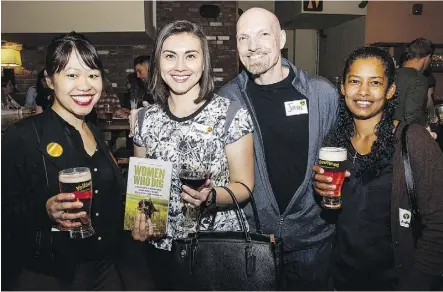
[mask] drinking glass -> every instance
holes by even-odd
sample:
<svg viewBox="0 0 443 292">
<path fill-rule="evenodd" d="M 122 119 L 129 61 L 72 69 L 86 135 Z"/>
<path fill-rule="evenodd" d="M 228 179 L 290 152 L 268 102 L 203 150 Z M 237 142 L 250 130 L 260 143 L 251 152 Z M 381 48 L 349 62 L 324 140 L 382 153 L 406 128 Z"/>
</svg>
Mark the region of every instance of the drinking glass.
<svg viewBox="0 0 443 292">
<path fill-rule="evenodd" d="M 111 104 L 107 103 L 104 106 L 104 110 L 106 122 L 109 124 L 113 123 L 112 122 L 113 114 L 113 106 Z"/>
<path fill-rule="evenodd" d="M 182 164 L 182 166 L 179 172 L 179 177 L 182 184 L 187 186 L 195 190 L 200 191 L 203 187 L 207 179 L 210 178 L 210 172 L 205 168 L 194 168 L 189 165 Z M 189 228 L 194 228 L 198 222 L 198 218 L 200 214 L 200 208 L 193 208 L 187 205 L 189 204 L 185 202 L 185 214 L 184 227 Z"/>
<path fill-rule="evenodd" d="M 330 209 L 336 209 L 341 208 L 341 190 L 345 175 L 347 164 L 347 151 L 345 148 L 335 147 L 321 147 L 319 154 L 319 166 L 325 170 L 323 175 L 327 176 L 332 177 L 332 183 L 337 187 L 334 191 L 333 197 L 323 197 L 321 202 L 323 207 Z"/>
<path fill-rule="evenodd" d="M 428 108 L 428 120 L 431 131 L 436 132 L 437 129 L 437 125 L 439 122 L 440 121 L 439 116 L 437 112 L 437 108 L 433 106 L 432 106 Z"/>
<path fill-rule="evenodd" d="M 73 193 L 75 196 L 74 200 L 83 203 L 83 207 L 76 209 L 66 209 L 66 213 L 73 213 L 86 212 L 86 216 L 71 221 L 75 222 L 80 222 L 82 226 L 72 228 L 70 231 L 70 237 L 76 239 L 81 239 L 89 237 L 96 233 L 92 226 L 90 216 L 92 197 L 92 177 L 89 168 L 85 167 L 78 167 L 74 168 L 65 169 L 59 172 L 59 187 L 61 193 Z"/>
</svg>

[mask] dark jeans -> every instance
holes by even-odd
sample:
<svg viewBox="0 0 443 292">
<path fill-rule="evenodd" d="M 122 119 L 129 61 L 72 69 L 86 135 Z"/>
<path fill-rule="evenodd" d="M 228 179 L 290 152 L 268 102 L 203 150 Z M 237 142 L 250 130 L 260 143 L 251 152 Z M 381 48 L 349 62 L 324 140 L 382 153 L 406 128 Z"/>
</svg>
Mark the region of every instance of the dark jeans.
<svg viewBox="0 0 443 292">
<path fill-rule="evenodd" d="M 330 267 L 332 247 L 332 239 L 328 240 L 328 241 L 307 249 L 285 252 L 284 256 L 283 279 L 282 289 L 295 291 L 306 290 L 316 291 L 323 290 L 333 290 L 332 280 L 330 276 Z"/>
<path fill-rule="evenodd" d="M 122 243 L 122 248 L 119 263 L 118 261 L 118 266 L 125 285 L 125 290 L 132 291 L 152 291 L 156 290 L 153 281 L 152 275 L 147 263 L 149 259 L 146 258 L 146 248 L 149 243 L 145 242 L 135 241 L 132 237 L 131 232 L 128 231 L 123 234 Z"/>
<path fill-rule="evenodd" d="M 95 261 L 78 264 L 73 281 L 67 281 L 56 278 L 52 276 L 34 272 L 30 270 L 23 269 L 19 275 L 17 280 L 12 290 L 17 290 L 21 291 L 26 290 L 53 291 L 88 291 L 92 290 L 113 291 L 120 291 L 124 289 L 121 277 L 119 272 L 114 264 L 106 260 L 99 261 Z"/>
</svg>

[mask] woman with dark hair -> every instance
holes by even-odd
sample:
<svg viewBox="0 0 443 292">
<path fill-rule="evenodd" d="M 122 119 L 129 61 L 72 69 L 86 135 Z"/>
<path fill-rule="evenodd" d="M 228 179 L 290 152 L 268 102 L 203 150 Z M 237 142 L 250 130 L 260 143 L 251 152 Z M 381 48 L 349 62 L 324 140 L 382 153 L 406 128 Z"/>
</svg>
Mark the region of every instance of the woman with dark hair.
<svg viewBox="0 0 443 292">
<path fill-rule="evenodd" d="M 207 40 L 200 27 L 188 21 L 177 21 L 165 26 L 159 33 L 155 43 L 153 56 L 154 61 L 150 71 L 150 89 L 155 101 L 154 105 L 139 111 L 134 130 L 135 156 L 164 160 L 173 162 L 172 184 L 168 214 L 168 225 L 165 237 L 156 238 L 152 223 L 143 215 L 137 215 L 133 235 L 134 239 L 143 241 L 149 238 L 156 249 L 150 249 L 149 261 L 156 268 L 151 270 L 156 274 L 157 288 L 168 289 L 174 284 L 168 268 L 172 263 L 171 246 L 174 239 L 186 237 L 188 233 L 195 232 L 198 223 L 196 219 L 189 225 L 184 224 L 186 220 L 183 210 L 187 208 L 213 210 L 205 213 L 201 222 L 200 230 L 206 230 L 214 218 L 214 229 L 222 231 L 236 230 L 240 228 L 236 214 L 231 207 L 232 200 L 228 193 L 220 186 L 227 186 L 232 190 L 239 202 L 246 202 L 249 198 L 249 192 L 241 183 L 252 189 L 254 185 L 252 123 L 249 113 L 238 104 L 214 94 L 214 80 Z M 180 183 L 179 172 L 185 166 L 195 168 L 209 170 L 210 176 L 202 186 L 196 190 Z"/>
<path fill-rule="evenodd" d="M 45 74 L 47 84 L 54 92 L 54 101 L 52 106 L 41 114 L 29 117 L 10 126 L 2 138 L 2 220 L 7 223 L 2 226 L 3 243 L 5 247 L 2 259 L 3 266 L 18 272 L 18 277 L 10 288 L 19 290 L 119 290 L 123 288 L 119 273 L 116 267 L 116 260 L 122 227 L 123 209 L 122 201 L 123 183 L 121 173 L 105 144 L 101 139 L 99 131 L 90 123 L 85 122 L 85 117 L 99 100 L 103 87 L 104 69 L 94 46 L 82 35 L 73 32 L 54 39 L 47 49 Z M 92 177 L 92 189 L 94 196 L 92 202 L 91 221 L 96 233 L 89 238 L 75 240 L 70 238 L 68 230 L 81 224 L 76 219 L 85 217 L 85 212 L 79 212 L 82 202 L 72 200 L 75 196 L 70 193 L 60 193 L 58 175 L 61 170 L 74 167 L 89 167 Z"/>
<path fill-rule="evenodd" d="M 38 75 L 37 81 L 35 86 L 37 95 L 36 96 L 35 100 L 36 106 L 36 114 L 38 114 L 50 108 L 54 102 L 53 93 L 52 89 L 48 87 L 47 83 L 46 82 L 46 78 L 44 72 L 46 71 L 42 70 Z"/>
<path fill-rule="evenodd" d="M 396 86 L 394 82 L 395 67 L 392 58 L 386 51 L 373 47 L 363 47 L 352 52 L 346 61 L 341 89 L 345 98 L 341 99 L 339 117 L 334 128 L 325 140 L 325 146 L 344 147 L 348 150 L 348 169 L 352 175 L 346 179 L 341 193 L 342 203 L 337 222 L 337 234 L 331 270 L 333 274 L 335 289 L 340 290 L 429 290 L 435 287 L 439 277 L 443 272 L 443 199 L 443 181 L 440 177 L 443 170 L 443 158 L 438 147 L 424 127 L 413 123 L 406 131 L 407 144 L 415 185 L 418 207 L 424 227 L 415 247 L 411 224 L 411 209 L 407 193 L 400 138 L 405 125 L 394 120 Z M 331 196 L 331 190 L 335 190 L 335 185 L 330 185 L 330 177 L 324 176 L 322 168 L 315 166 L 315 190 L 322 196 Z"/>
</svg>

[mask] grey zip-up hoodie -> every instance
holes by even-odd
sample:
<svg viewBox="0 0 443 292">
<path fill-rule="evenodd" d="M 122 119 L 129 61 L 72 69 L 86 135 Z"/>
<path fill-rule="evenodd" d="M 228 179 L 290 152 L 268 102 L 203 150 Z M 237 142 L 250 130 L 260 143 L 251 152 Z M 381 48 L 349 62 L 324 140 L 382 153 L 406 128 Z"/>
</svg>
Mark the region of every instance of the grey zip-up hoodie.
<svg viewBox="0 0 443 292">
<path fill-rule="evenodd" d="M 298 69 L 284 58 L 281 63 L 295 72 L 295 78 L 292 83 L 294 87 L 309 100 L 309 144 L 307 170 L 304 181 L 297 190 L 283 214 L 280 213 L 270 182 L 269 178 L 261 133 L 247 88 L 248 75 L 244 70 L 237 77 L 220 89 L 219 95 L 241 103 L 250 112 L 255 128 L 253 135 L 255 164 L 255 185 L 253 193 L 257 206 L 261 225 L 264 232 L 272 233 L 283 239 L 284 251 L 290 251 L 308 248 L 321 243 L 328 239 L 334 231 L 334 225 L 326 222 L 322 217 L 322 207 L 318 204 L 319 199 L 315 197 L 313 186 L 313 173 L 312 168 L 318 161 L 318 153 L 325 137 L 334 123 L 338 112 L 338 103 L 339 97 L 337 89 L 327 80 L 318 76 L 309 76 L 305 71 Z M 251 227 L 254 227 L 251 205 L 249 203 L 245 208 L 245 212 Z"/>
</svg>

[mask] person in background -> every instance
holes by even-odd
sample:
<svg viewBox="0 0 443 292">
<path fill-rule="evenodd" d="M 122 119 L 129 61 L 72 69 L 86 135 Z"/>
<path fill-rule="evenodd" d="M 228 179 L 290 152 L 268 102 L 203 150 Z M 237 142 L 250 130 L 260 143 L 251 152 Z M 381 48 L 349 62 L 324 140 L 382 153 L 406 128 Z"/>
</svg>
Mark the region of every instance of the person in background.
<svg viewBox="0 0 443 292">
<path fill-rule="evenodd" d="M 428 95 L 427 106 L 428 108 L 432 106 L 436 105 L 436 102 L 434 94 L 435 94 L 436 80 L 429 66 L 428 68 L 424 73 L 428 80 L 428 88 L 427 97 Z"/>
<path fill-rule="evenodd" d="M 148 106 L 153 104 L 153 100 L 152 95 L 148 93 L 148 88 L 149 70 L 150 56 L 140 56 L 134 59 L 134 68 L 135 72 L 128 75 L 127 79 L 126 86 L 130 94 L 130 108 L 135 109 L 139 108 L 143 106 Z"/>
<path fill-rule="evenodd" d="M 2 153 L 1 166 L 3 170 L 1 174 L 2 184 L 2 266 L 7 268 L 2 270 L 2 280 L 8 281 L 7 287 L 13 290 L 122 290 L 124 286 L 117 266 L 124 210 L 122 198 L 124 184 L 121 172 L 112 157 L 105 143 L 100 139 L 100 131 L 90 123 L 85 122 L 85 117 L 99 100 L 103 86 L 104 69 L 94 46 L 82 35 L 72 32 L 54 39 L 47 49 L 45 74 L 47 84 L 55 92 L 52 106 L 39 115 L 34 115 L 12 124 L 2 136 Z M 60 193 L 58 175 L 60 170 L 74 167 L 87 167 L 91 169 L 94 197 L 92 204 L 91 221 L 96 233 L 87 239 L 72 240 L 66 230 L 81 224 L 70 220 L 85 217 L 84 212 L 75 212 L 83 204 L 78 201 L 73 201 L 74 195 L 69 193 Z"/>
<path fill-rule="evenodd" d="M 109 104 L 114 112 L 113 115 L 114 118 L 127 118 L 129 114 L 129 109 L 121 108 L 120 101 L 118 97 L 114 92 L 112 85 L 108 78 L 104 77 L 104 86 L 103 91 L 101 97 L 94 107 L 97 113 L 97 117 L 101 119 L 106 119 L 105 112 L 105 104 Z"/>
<path fill-rule="evenodd" d="M 36 85 L 33 85 L 28 88 L 25 101 L 25 105 L 23 105 L 27 108 L 30 108 L 35 109 L 36 105 L 35 103 L 35 99 L 37 95 L 37 92 Z M 38 75 L 37 78 L 36 84 L 38 83 L 40 79 L 45 79 L 44 74 L 44 70 L 41 70 Z M 40 76 L 41 74 L 41 78 Z"/>
<path fill-rule="evenodd" d="M 326 221 L 322 214 L 322 209 L 314 196 L 311 185 L 313 173 L 312 168 L 317 161 L 319 148 L 334 123 L 338 106 L 338 91 L 330 82 L 320 76 L 312 76 L 282 58 L 280 51 L 285 45 L 286 35 L 277 18 L 273 13 L 261 8 L 251 8 L 241 15 L 237 23 L 237 47 L 240 59 L 246 70 L 241 72 L 236 78 L 221 88 L 219 94 L 242 104 L 251 114 L 254 124 L 255 182 L 254 195 L 264 233 L 274 233 L 283 239 L 284 249 L 283 290 L 325 290 L 330 289 L 328 272 L 334 226 Z M 245 207 L 245 212 L 253 227 L 251 206 Z"/>
<path fill-rule="evenodd" d="M 15 92 L 13 84 L 11 80 L 2 80 L 1 102 L 1 109 L 20 109 L 21 107 L 19 103 L 13 98 L 14 92 Z"/>
<path fill-rule="evenodd" d="M 441 175 L 443 168 L 443 155 L 424 127 L 414 123 L 406 130 L 407 143 L 418 206 L 424 227 L 415 247 L 411 224 L 411 209 L 406 187 L 404 166 L 401 153 L 401 134 L 406 123 L 394 120 L 396 86 L 394 82 L 395 68 L 393 61 L 388 52 L 376 47 L 363 47 L 352 52 L 345 62 L 341 90 L 344 97 L 340 101 L 340 110 L 338 119 L 334 127 L 325 139 L 324 145 L 331 147 L 345 147 L 348 152 L 348 169 L 351 175 L 345 180 L 341 193 L 341 207 L 336 225 L 337 229 L 331 270 L 333 274 L 335 290 L 361 291 L 418 290 L 427 291 L 438 288 L 443 272 L 443 182 Z M 315 165 L 315 189 L 318 194 L 328 197 L 335 186 L 330 184 L 331 178 L 322 174 L 325 170 Z"/>
<path fill-rule="evenodd" d="M 200 230 L 206 230 L 214 218 L 214 231 L 233 231 L 241 229 L 236 214 L 232 207 L 232 199 L 222 186 L 230 187 L 239 202 L 247 202 L 250 194 L 243 184 L 254 189 L 252 124 L 249 113 L 237 103 L 214 94 L 214 79 L 207 40 L 200 27 L 188 21 L 176 21 L 167 25 L 158 33 L 154 47 L 155 64 L 150 85 L 155 101 L 155 105 L 138 111 L 134 131 L 135 156 L 173 162 L 173 167 L 167 229 L 165 237 L 156 238 L 151 221 L 143 214 L 137 214 L 132 238 L 143 241 L 149 239 L 156 248 L 149 247 L 148 259 L 158 290 L 169 290 L 180 287 L 180 283 L 175 283 L 170 267 L 174 264 L 173 255 L 170 251 L 174 239 L 187 237 L 190 232 L 195 232 L 198 222 L 192 222 L 194 226 L 185 225 L 184 205 L 193 209 L 202 207 L 213 212 L 207 211 L 201 220 Z M 180 183 L 179 172 L 184 164 L 203 170 L 209 169 L 210 177 L 198 191 Z"/>
<path fill-rule="evenodd" d="M 429 67 L 434 49 L 432 42 L 423 38 L 418 38 L 410 43 L 407 49 L 407 53 L 404 58 L 405 59 L 402 65 L 402 68 L 397 69 L 395 78 L 395 82 L 397 87 L 398 105 L 394 115 L 394 118 L 399 121 L 405 121 L 409 123 L 417 123 L 423 125 L 427 125 L 428 122 L 426 109 L 428 100 L 428 79 L 422 73 Z"/>
<path fill-rule="evenodd" d="M 54 101 L 53 93 L 52 89 L 48 87 L 44 73 L 43 69 L 38 75 L 35 88 L 36 88 L 36 95 L 35 99 L 36 109 L 36 114 L 42 113 L 45 110 L 49 109 L 52 105 Z"/>
</svg>

